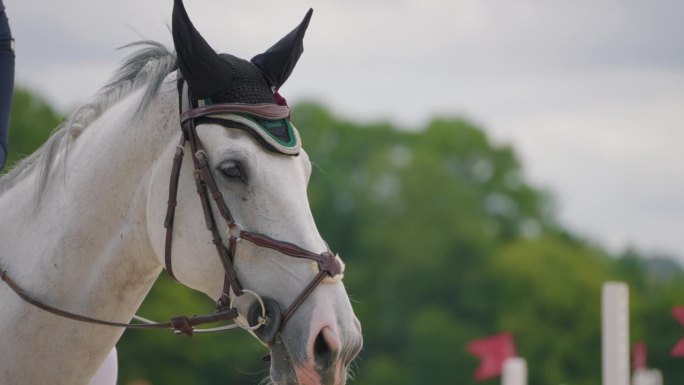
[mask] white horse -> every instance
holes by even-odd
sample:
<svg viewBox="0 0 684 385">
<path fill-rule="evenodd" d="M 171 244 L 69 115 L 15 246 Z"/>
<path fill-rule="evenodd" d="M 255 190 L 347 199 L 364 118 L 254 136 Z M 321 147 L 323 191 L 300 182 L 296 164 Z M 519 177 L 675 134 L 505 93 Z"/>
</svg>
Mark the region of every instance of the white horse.
<svg viewBox="0 0 684 385">
<path fill-rule="evenodd" d="M 164 226 L 172 162 L 180 134 L 176 79 L 177 57 L 157 43 L 148 43 L 126 61 L 106 87 L 88 104 L 82 107 L 41 148 L 0 179 L 0 269 L 31 296 L 50 306 L 90 317 L 119 322 L 130 321 L 164 266 L 165 231 Z M 303 148 L 296 157 L 268 150 L 248 131 L 208 122 L 198 122 L 197 133 L 209 158 L 209 167 L 236 221 L 246 228 L 318 253 L 328 250 L 314 223 L 305 193 L 312 166 Z M 88 384 L 124 332 L 121 328 L 89 324 L 51 314 L 26 302 L 0 281 L 0 384 Z M 280 332 L 277 342 L 271 345 L 271 380 L 276 384 L 345 384 L 348 366 L 362 347 L 361 330 L 341 281 L 325 280 L 311 293 Z M 197 196 L 191 161 L 184 162 L 181 169 L 173 233 L 173 271 L 180 282 L 217 300 L 224 294 L 224 269 L 206 228 L 202 206 Z M 242 240 L 233 261 L 241 286 L 288 307 L 315 275 L 310 262 Z M 227 234 L 222 231 L 224 245 L 228 243 Z M 215 204 L 210 210 L 220 218 Z"/>
</svg>

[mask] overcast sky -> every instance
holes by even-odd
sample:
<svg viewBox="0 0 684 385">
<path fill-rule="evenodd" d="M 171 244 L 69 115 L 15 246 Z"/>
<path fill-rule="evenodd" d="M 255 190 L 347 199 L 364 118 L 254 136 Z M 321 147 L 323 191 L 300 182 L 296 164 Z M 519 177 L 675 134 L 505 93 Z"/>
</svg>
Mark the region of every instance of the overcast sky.
<svg viewBox="0 0 684 385">
<path fill-rule="evenodd" d="M 577 232 L 617 251 L 631 245 L 652 253 L 669 253 L 684 262 L 684 40 L 684 0 L 589 0 L 567 1 L 543 0 L 347 0 L 343 1 L 265 0 L 186 0 L 186 7 L 196 26 L 216 49 L 248 59 L 269 47 L 298 23 L 310 6 L 316 10 L 305 40 L 306 52 L 282 93 L 291 101 L 314 97 L 345 117 L 360 120 L 388 119 L 407 128 L 420 126 L 436 115 L 463 116 L 482 127 L 499 143 L 512 143 L 522 159 L 528 177 L 537 185 L 551 190 L 557 198 L 562 222 Z M 128 0 L 106 1 L 80 0 L 4 0 L 17 43 L 17 83 L 38 91 L 65 113 L 84 101 L 101 87 L 126 54 L 114 48 L 144 38 L 171 44 L 169 26 L 173 0 Z"/>
</svg>

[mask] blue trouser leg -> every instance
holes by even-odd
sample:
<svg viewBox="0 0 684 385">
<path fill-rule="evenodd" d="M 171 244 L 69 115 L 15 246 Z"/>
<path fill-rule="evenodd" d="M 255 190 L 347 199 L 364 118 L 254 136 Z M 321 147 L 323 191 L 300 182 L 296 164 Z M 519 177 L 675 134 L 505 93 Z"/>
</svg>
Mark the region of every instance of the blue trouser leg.
<svg viewBox="0 0 684 385">
<path fill-rule="evenodd" d="M 7 146 L 8 130 L 12 100 L 14 85 L 14 74 L 15 58 L 12 39 L 8 21 L 4 10 L 0 8 L 0 170 L 4 167 L 7 150 Z"/>
</svg>

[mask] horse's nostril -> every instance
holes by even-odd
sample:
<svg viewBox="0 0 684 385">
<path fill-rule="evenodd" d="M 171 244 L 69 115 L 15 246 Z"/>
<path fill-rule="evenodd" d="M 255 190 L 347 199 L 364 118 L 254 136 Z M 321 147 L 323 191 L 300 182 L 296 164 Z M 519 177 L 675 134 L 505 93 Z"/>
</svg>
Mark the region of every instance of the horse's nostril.
<svg viewBox="0 0 684 385">
<path fill-rule="evenodd" d="M 322 329 L 315 339 L 313 346 L 313 350 L 314 360 L 319 370 L 325 370 L 331 368 L 334 364 L 336 353 L 338 349 L 338 345 L 336 337 L 328 327 Z"/>
</svg>

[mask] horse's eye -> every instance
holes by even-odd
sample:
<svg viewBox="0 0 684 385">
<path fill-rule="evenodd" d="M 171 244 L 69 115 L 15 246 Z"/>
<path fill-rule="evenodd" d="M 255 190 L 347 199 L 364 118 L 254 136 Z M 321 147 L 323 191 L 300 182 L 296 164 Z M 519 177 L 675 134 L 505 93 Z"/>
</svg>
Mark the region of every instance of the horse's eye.
<svg viewBox="0 0 684 385">
<path fill-rule="evenodd" d="M 230 179 L 238 179 L 246 183 L 246 176 L 243 171 L 242 164 L 238 161 L 224 161 L 219 167 L 220 172 L 226 177 Z"/>
</svg>

